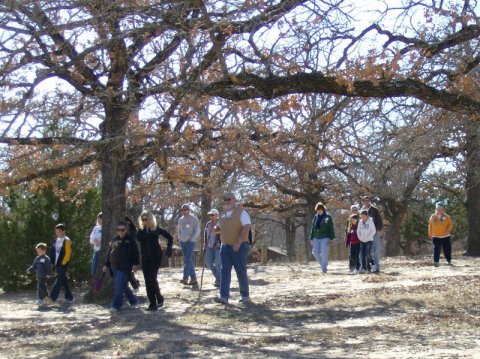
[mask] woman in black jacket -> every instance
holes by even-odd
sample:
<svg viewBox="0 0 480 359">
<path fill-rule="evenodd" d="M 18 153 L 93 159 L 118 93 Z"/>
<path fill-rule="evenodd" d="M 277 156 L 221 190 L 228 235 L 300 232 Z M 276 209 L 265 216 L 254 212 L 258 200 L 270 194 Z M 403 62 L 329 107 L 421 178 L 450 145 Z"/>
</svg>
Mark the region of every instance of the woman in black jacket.
<svg viewBox="0 0 480 359">
<path fill-rule="evenodd" d="M 151 212 L 145 211 L 139 217 L 140 229 L 137 233 L 137 240 L 140 244 L 142 259 L 142 268 L 144 276 L 147 295 L 149 300 L 150 304 L 147 310 L 154 311 L 163 305 L 164 298 L 161 294 L 157 278 L 162 258 L 162 250 L 159 241 L 159 236 L 164 236 L 167 240 L 167 249 L 166 251 L 167 257 L 171 257 L 172 253 L 173 238 L 169 232 L 157 226 L 155 218 Z"/>
</svg>

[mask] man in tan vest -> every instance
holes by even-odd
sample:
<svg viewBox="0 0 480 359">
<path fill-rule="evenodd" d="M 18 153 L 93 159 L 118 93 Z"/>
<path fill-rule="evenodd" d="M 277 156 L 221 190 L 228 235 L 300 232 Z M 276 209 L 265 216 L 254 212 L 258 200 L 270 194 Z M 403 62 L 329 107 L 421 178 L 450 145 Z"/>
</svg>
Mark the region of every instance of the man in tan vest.
<svg viewBox="0 0 480 359">
<path fill-rule="evenodd" d="M 251 227 L 251 220 L 249 214 L 236 202 L 234 193 L 228 191 L 224 196 L 224 212 L 221 214 L 218 225 L 214 228 L 215 233 L 220 233 L 222 242 L 220 253 L 222 265 L 221 272 L 220 297 L 216 297 L 215 301 L 219 303 L 228 304 L 231 279 L 231 270 L 233 265 L 237 276 L 241 297 L 240 303 L 248 304 L 249 300 L 249 289 L 247 271 L 247 263 L 249 248 L 248 234 Z"/>
</svg>

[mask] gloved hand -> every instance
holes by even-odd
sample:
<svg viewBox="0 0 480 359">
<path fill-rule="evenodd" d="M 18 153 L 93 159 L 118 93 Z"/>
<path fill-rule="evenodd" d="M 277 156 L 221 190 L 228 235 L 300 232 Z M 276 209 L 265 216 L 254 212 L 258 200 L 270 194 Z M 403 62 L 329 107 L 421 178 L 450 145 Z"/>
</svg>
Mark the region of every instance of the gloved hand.
<svg viewBox="0 0 480 359">
<path fill-rule="evenodd" d="M 167 246 L 166 254 L 169 259 L 172 255 L 172 248 L 170 245 L 168 248 Z"/>
</svg>

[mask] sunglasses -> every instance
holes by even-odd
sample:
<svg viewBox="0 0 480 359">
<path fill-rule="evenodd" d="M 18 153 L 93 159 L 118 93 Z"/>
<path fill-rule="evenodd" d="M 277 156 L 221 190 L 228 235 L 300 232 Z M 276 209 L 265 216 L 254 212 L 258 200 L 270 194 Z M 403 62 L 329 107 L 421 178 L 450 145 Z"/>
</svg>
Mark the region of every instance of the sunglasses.
<svg viewBox="0 0 480 359">
<path fill-rule="evenodd" d="M 126 228 L 117 228 L 117 232 L 125 232 L 126 230 Z"/>
</svg>

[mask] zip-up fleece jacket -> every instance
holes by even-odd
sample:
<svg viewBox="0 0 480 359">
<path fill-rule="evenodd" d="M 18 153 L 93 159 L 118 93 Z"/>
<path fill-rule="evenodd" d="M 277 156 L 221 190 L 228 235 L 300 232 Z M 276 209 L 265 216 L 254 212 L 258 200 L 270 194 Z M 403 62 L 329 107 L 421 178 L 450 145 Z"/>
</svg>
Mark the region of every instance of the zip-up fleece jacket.
<svg viewBox="0 0 480 359">
<path fill-rule="evenodd" d="M 113 269 L 130 272 L 133 265 L 139 265 L 139 253 L 136 241 L 127 235 L 123 239 L 118 236 L 111 240 L 108 254 L 107 259 L 105 265 L 110 268 Z"/>
<path fill-rule="evenodd" d="M 440 238 L 444 238 L 450 236 L 453 228 L 453 223 L 450 216 L 445 213 L 441 216 L 437 216 L 434 212 L 429 220 L 429 227 L 428 231 L 430 239 L 431 238 L 435 237 Z"/>
<path fill-rule="evenodd" d="M 47 255 L 43 255 L 41 256 L 37 256 L 34 261 L 32 265 L 28 268 L 29 273 L 34 273 L 35 271 L 37 279 L 44 279 L 49 275 L 52 273 L 52 265 L 50 259 Z"/>
<path fill-rule="evenodd" d="M 310 236 L 310 240 L 326 238 L 330 238 L 330 240 L 334 240 L 335 238 L 334 228 L 333 221 L 330 215 L 327 212 L 320 224 L 320 228 L 316 228 L 316 222 L 319 215 L 317 212 L 312 221 L 312 224 Z"/>
<path fill-rule="evenodd" d="M 361 242 L 365 243 L 373 240 L 374 234 L 375 236 L 376 230 L 375 225 L 373 219 L 369 216 L 366 222 L 364 222 L 361 218 L 358 222 L 357 231 L 357 235 Z"/>
<path fill-rule="evenodd" d="M 57 267 L 64 266 L 68 266 L 71 260 L 72 248 L 71 240 L 66 236 L 64 238 L 63 244 L 59 253 L 58 259 L 57 260 L 56 253 L 56 249 L 55 245 L 56 241 L 61 240 L 61 238 L 56 238 L 53 242 L 53 244 L 50 249 L 50 255 L 51 263 L 55 265 Z"/>
</svg>

